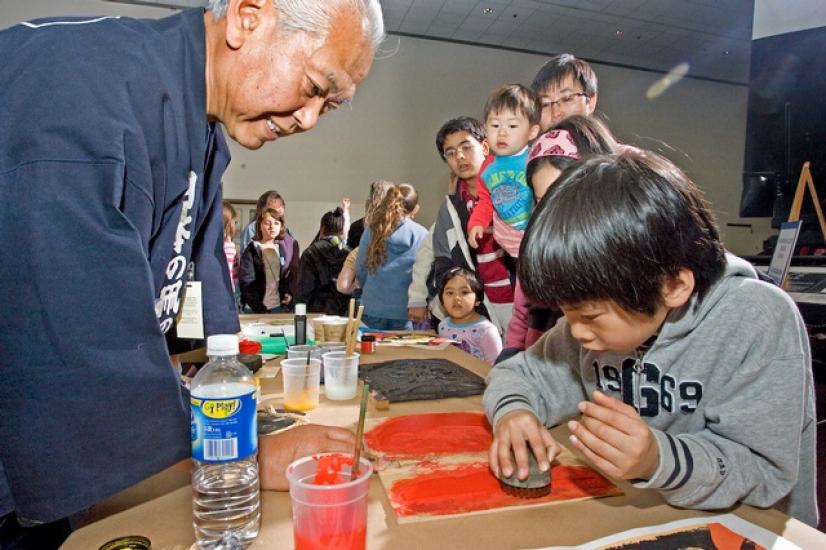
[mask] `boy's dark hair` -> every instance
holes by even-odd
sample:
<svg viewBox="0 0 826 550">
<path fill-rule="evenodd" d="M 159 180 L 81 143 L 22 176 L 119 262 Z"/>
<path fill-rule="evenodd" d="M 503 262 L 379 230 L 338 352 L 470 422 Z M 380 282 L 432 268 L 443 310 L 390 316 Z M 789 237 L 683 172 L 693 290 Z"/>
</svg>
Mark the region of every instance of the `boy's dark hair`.
<svg viewBox="0 0 826 550">
<path fill-rule="evenodd" d="M 342 234 L 344 226 L 344 216 L 342 207 L 337 207 L 337 208 L 324 214 L 321 219 L 319 235 L 322 236 L 327 236 L 334 235 L 339 236 Z"/>
<path fill-rule="evenodd" d="M 436 146 L 440 156 L 444 161 L 444 143 L 448 136 L 454 133 L 464 131 L 468 133 L 481 143 L 486 139 L 486 131 L 484 126 L 481 122 L 474 118 L 465 116 L 461 116 L 450 120 L 443 124 L 437 133 L 436 140 Z"/>
<path fill-rule="evenodd" d="M 566 130 L 573 139 L 581 160 L 595 155 L 605 155 L 614 154 L 618 148 L 618 143 L 607 125 L 596 116 L 573 115 L 561 121 L 549 130 Z M 556 155 L 535 158 L 526 166 L 526 180 L 530 184 L 533 174 L 543 166 L 549 164 L 563 171 L 575 162 L 574 158 Z"/>
<path fill-rule="evenodd" d="M 695 292 L 700 300 L 725 270 L 724 250 L 712 214 L 702 193 L 681 170 L 669 161 L 651 152 L 629 148 L 618 155 L 596 157 L 577 163 L 565 171 L 541 200 L 528 225 L 520 250 L 519 275 L 526 296 L 537 303 L 548 306 L 572 305 L 591 300 L 612 300 L 625 310 L 652 315 L 662 302 L 662 288 L 667 278 L 676 276 L 682 267 L 691 270 L 695 280 Z"/>
<path fill-rule="evenodd" d="M 486 121 L 491 112 L 500 112 L 504 110 L 509 110 L 515 113 L 520 113 L 526 117 L 531 125 L 539 125 L 541 114 L 541 104 L 537 95 L 530 89 L 518 83 L 510 83 L 502 86 L 498 88 L 491 94 L 486 103 L 484 109 L 484 118 Z"/>
<path fill-rule="evenodd" d="M 445 272 L 442 276 L 439 282 L 438 293 L 438 297 L 441 305 L 444 306 L 443 294 L 446 286 L 451 279 L 460 276 L 465 278 L 468 284 L 475 294 L 477 303 L 484 301 L 483 286 L 476 273 L 467 269 L 460 267 L 453 267 Z"/>
<path fill-rule="evenodd" d="M 544 64 L 537 73 L 531 85 L 531 89 L 538 94 L 542 93 L 551 85 L 560 85 L 567 76 L 571 76 L 573 80 L 581 85 L 584 94 L 589 98 L 595 96 L 598 90 L 597 77 L 589 63 L 568 53 L 564 53 L 553 57 Z"/>
</svg>

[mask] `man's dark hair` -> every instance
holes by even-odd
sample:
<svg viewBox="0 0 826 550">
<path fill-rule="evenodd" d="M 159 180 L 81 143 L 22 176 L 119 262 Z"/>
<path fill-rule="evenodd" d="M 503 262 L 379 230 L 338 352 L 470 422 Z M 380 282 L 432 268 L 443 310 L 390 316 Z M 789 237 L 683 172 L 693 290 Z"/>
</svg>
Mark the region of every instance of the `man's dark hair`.
<svg viewBox="0 0 826 550">
<path fill-rule="evenodd" d="M 572 115 L 561 121 L 547 131 L 566 130 L 572 138 L 579 154 L 580 159 L 584 159 L 594 155 L 606 155 L 615 153 L 618 148 L 618 143 L 607 125 L 596 116 Z M 530 184 L 534 173 L 543 166 L 550 164 L 562 172 L 577 160 L 572 158 L 558 155 L 553 155 L 535 158 L 526 166 L 526 180 Z"/>
<path fill-rule="evenodd" d="M 437 133 L 436 140 L 436 146 L 440 156 L 444 161 L 444 143 L 447 137 L 452 134 L 457 132 L 464 131 L 468 133 L 481 143 L 486 139 L 486 133 L 484 125 L 475 118 L 465 116 L 461 116 L 450 120 L 443 124 Z"/>
<path fill-rule="evenodd" d="M 441 305 L 444 306 L 443 294 L 446 286 L 451 279 L 461 276 L 465 278 L 470 288 L 475 294 L 477 302 L 482 302 L 484 299 L 483 286 L 479 278 L 476 273 L 467 269 L 460 267 L 453 267 L 443 274 L 439 282 L 438 293 L 438 297 Z"/>
<path fill-rule="evenodd" d="M 717 227 L 703 194 L 683 172 L 668 160 L 651 152 L 628 148 L 618 155 L 594 157 L 571 166 L 547 192 L 532 215 L 520 249 L 519 277 L 527 297 L 539 304 L 549 306 L 573 305 L 592 300 L 612 300 L 625 310 L 652 315 L 662 303 L 662 288 L 667 279 L 677 276 L 682 267 L 691 270 L 695 280 L 695 292 L 701 300 L 710 287 L 724 272 L 725 258 Z"/>
<path fill-rule="evenodd" d="M 518 83 L 511 83 L 498 87 L 489 97 L 484 108 L 484 118 L 487 119 L 491 113 L 498 113 L 504 110 L 509 110 L 515 113 L 522 114 L 528 120 L 530 125 L 538 125 L 540 121 L 542 107 L 538 96 L 530 89 Z"/>
<path fill-rule="evenodd" d="M 560 85 L 567 76 L 571 76 L 574 81 L 579 83 L 585 95 L 590 98 L 596 95 L 598 91 L 597 77 L 589 63 L 568 53 L 564 53 L 553 57 L 544 64 L 537 73 L 531 85 L 531 89 L 537 94 L 541 94 L 551 85 Z"/>
</svg>

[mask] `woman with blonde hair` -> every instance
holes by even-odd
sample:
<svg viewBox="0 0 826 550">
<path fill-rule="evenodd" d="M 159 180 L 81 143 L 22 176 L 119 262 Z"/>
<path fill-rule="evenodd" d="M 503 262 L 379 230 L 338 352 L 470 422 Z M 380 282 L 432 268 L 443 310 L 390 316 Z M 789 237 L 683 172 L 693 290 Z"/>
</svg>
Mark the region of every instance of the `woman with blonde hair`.
<svg viewBox="0 0 826 550">
<path fill-rule="evenodd" d="M 417 250 L 428 232 L 425 228 L 412 220 L 418 209 L 418 197 L 412 185 L 401 184 L 390 187 L 381 202 L 372 210 L 360 242 L 356 266 L 356 275 L 363 290 L 361 301 L 365 308 L 362 320 L 370 328 L 380 330 L 403 330 L 411 328 L 407 316 L 407 291 L 412 279 L 412 270 Z"/>
</svg>

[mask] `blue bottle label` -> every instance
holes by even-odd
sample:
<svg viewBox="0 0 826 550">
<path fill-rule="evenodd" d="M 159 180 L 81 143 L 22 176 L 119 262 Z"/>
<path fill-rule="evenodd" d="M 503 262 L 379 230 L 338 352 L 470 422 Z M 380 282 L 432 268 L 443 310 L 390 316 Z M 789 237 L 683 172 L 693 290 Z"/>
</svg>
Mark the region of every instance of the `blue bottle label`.
<svg viewBox="0 0 826 550">
<path fill-rule="evenodd" d="M 257 451 L 256 390 L 236 397 L 218 398 L 204 398 L 191 396 L 191 420 L 192 458 L 202 462 L 226 462 L 246 458 Z"/>
</svg>

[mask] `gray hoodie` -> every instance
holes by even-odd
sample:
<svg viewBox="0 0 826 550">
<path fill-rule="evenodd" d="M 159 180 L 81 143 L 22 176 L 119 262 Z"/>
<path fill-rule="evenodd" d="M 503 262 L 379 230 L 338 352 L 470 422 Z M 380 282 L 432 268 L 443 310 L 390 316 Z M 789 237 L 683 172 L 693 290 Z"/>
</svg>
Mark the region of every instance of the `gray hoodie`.
<svg viewBox="0 0 826 550">
<path fill-rule="evenodd" d="M 670 311 L 653 345 L 633 356 L 584 350 L 574 338 L 564 317 L 529 349 L 494 367 L 488 377 L 483 407 L 493 426 L 507 412 L 520 409 L 532 411 L 548 427 L 579 414 L 576 405 L 598 389 L 635 407 L 650 426 L 658 444 L 660 462 L 651 480 L 637 480 L 636 487 L 657 489 L 671 505 L 701 509 L 722 509 L 741 501 L 757 507 L 774 507 L 812 526 L 818 525 L 815 492 L 815 439 L 816 429 L 811 362 L 806 328 L 793 301 L 779 288 L 758 280 L 751 264 L 728 254 L 725 275 L 713 285 L 698 306 L 696 294 L 684 307 Z"/>
</svg>

